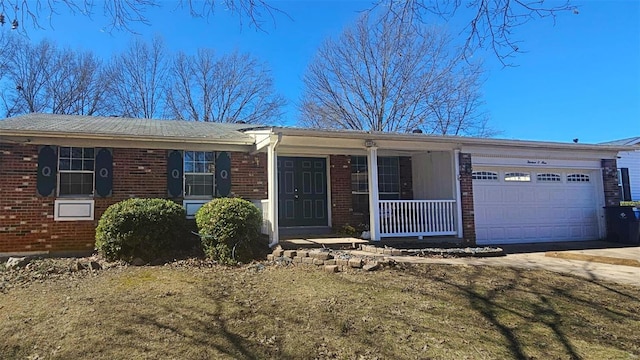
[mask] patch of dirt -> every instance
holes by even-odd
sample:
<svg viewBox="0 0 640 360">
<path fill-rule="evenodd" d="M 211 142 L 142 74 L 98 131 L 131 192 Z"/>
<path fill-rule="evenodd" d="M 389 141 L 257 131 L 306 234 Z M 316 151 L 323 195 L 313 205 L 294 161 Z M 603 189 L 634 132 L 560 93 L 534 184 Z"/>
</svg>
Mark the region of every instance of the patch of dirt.
<svg viewBox="0 0 640 360">
<path fill-rule="evenodd" d="M 46 281 L 57 280 L 71 281 L 88 277 L 95 276 L 101 271 L 107 270 L 113 268 L 126 266 L 127 264 L 123 262 L 110 262 L 96 255 L 95 256 L 80 258 L 26 258 L 26 264 L 11 269 L 7 269 L 5 261 L 0 268 L 0 292 L 6 292 L 10 289 L 18 287 L 25 287 L 32 283 L 42 283 Z"/>
</svg>

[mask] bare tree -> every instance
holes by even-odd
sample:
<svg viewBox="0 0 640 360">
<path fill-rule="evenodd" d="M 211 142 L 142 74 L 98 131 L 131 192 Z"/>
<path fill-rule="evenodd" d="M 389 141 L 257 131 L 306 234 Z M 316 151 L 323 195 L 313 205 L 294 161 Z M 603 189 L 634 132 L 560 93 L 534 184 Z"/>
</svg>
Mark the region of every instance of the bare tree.
<svg viewBox="0 0 640 360">
<path fill-rule="evenodd" d="M 97 2 L 92 0 L 0 0 L 0 25 L 7 23 L 13 29 L 23 28 L 21 24 L 28 23 L 38 28 L 42 27 L 43 19 L 47 19 L 51 27 L 58 12 L 66 10 L 78 15 L 91 17 L 97 14 L 105 17 L 111 29 L 132 31 L 132 26 L 137 23 L 149 24 L 146 14 L 152 8 L 164 6 L 169 6 L 173 9 L 188 11 L 191 16 L 208 18 L 218 11 L 227 11 L 239 18 L 240 24 L 246 18 L 250 25 L 258 29 L 262 29 L 265 22 L 271 18 L 272 22 L 276 13 L 284 13 L 271 5 L 265 0 L 204 0 L 200 1 L 184 0 L 169 5 L 161 0 L 110 0 Z"/>
<path fill-rule="evenodd" d="M 270 72 L 266 65 L 250 55 L 236 52 L 218 57 L 209 49 L 200 49 L 194 57 L 179 53 L 175 58 L 172 68 L 172 87 L 167 90 L 167 111 L 170 116 L 180 119 L 211 122 L 221 122 L 270 123 L 277 120 L 281 113 L 286 100 L 276 94 Z"/>
<path fill-rule="evenodd" d="M 470 135 L 482 137 L 496 136 L 499 132 L 488 125 L 489 116 L 483 108 L 484 102 L 481 97 L 482 70 L 479 64 L 468 64 L 460 69 L 445 76 L 446 81 L 440 83 L 437 90 L 430 94 L 427 104 L 431 113 L 426 119 L 425 123 L 421 128 L 431 134 L 442 135 Z"/>
<path fill-rule="evenodd" d="M 125 52 L 114 57 L 108 67 L 109 95 L 114 103 L 114 114 L 130 117 L 151 118 L 160 117 L 164 103 L 164 91 L 166 87 L 166 77 L 168 73 L 168 64 L 162 40 L 156 36 L 150 45 L 139 39 L 132 42 Z"/>
<path fill-rule="evenodd" d="M 55 44 L 45 40 L 33 46 L 23 39 L 13 38 L 12 53 L 7 54 L 7 68 L 4 81 L 5 89 L 3 93 L 4 111 L 7 116 L 29 112 L 42 112 L 46 110 L 48 103 L 45 90 L 50 70 L 54 69 L 53 64 L 56 51 Z"/>
<path fill-rule="evenodd" d="M 90 52 L 77 52 L 67 49 L 58 52 L 53 63 L 53 67 L 49 73 L 45 87 L 46 97 L 51 103 L 51 112 L 57 114 L 102 115 L 110 114 L 111 112 L 106 92 L 108 83 L 106 75 L 102 68 L 101 62 Z"/>
<path fill-rule="evenodd" d="M 540 0 L 377 0 L 373 9 L 377 10 L 382 9 L 395 17 L 406 26 L 414 26 L 418 23 L 426 23 L 431 21 L 432 17 L 446 21 L 453 19 L 463 23 L 465 27 L 459 31 L 464 35 L 464 53 L 466 57 L 471 57 L 478 48 L 490 49 L 503 65 L 511 65 L 510 59 L 521 51 L 520 41 L 514 38 L 514 31 L 522 25 L 532 20 L 550 18 L 555 22 L 556 16 L 563 13 L 579 14 L 579 9 L 568 0 L 559 0 L 551 2 Z"/>
<path fill-rule="evenodd" d="M 483 117 L 480 110 L 481 98 L 479 91 L 482 73 L 481 66 L 464 61 L 459 54 L 451 50 L 450 38 L 438 29 L 421 26 L 405 27 L 397 17 L 385 12 L 378 18 L 365 13 L 353 27 L 349 28 L 336 40 L 328 40 L 322 45 L 303 78 L 305 88 L 300 107 L 302 123 L 308 126 L 326 128 L 338 128 L 379 131 L 405 132 L 419 129 L 431 133 L 459 135 L 479 135 L 483 131 L 476 131 Z"/>
<path fill-rule="evenodd" d="M 8 52 L 6 59 L 6 71 L 2 86 L 1 101 L 5 117 L 11 116 L 23 113 L 36 112 L 47 112 L 61 114 L 83 114 L 90 115 L 107 113 L 105 92 L 106 84 L 100 63 L 92 53 L 76 53 L 70 50 L 61 50 L 52 42 L 44 40 L 34 46 L 20 38 L 12 38 L 8 45 L 13 50 Z"/>
</svg>

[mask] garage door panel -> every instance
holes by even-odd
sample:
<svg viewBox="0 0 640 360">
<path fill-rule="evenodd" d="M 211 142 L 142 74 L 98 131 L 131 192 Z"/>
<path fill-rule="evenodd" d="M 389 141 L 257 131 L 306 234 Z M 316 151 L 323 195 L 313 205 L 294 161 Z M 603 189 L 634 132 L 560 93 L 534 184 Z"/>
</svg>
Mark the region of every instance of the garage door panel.
<svg viewBox="0 0 640 360">
<path fill-rule="evenodd" d="M 520 228 L 516 228 L 510 227 L 509 228 L 505 228 L 504 234 L 504 238 L 507 239 L 522 239 L 524 235 L 524 230 L 523 232 Z"/>
<path fill-rule="evenodd" d="M 535 201 L 536 197 L 536 196 L 535 192 L 524 190 L 526 189 L 519 189 L 521 190 L 517 191 L 518 197 L 518 201 L 521 202 L 531 203 Z"/>
<path fill-rule="evenodd" d="M 547 171 L 536 169 L 532 174 L 532 182 L 511 182 L 478 180 L 473 182 L 477 239 L 479 244 L 575 240 L 593 240 L 598 238 L 598 212 L 599 208 L 595 182 L 573 183 L 565 183 L 566 174 L 574 172 L 570 170 L 564 170 L 562 182 L 536 182 L 535 172 L 541 173 Z M 507 170 L 490 169 L 501 174 Z M 552 173 L 560 173 L 557 170 L 547 170 Z"/>
<path fill-rule="evenodd" d="M 535 192 L 535 201 L 538 203 L 546 203 L 553 199 L 551 191 L 537 191 L 539 192 Z"/>
<path fill-rule="evenodd" d="M 531 227 L 522 227 L 522 238 L 526 240 L 533 240 L 539 237 L 538 228 L 534 226 L 529 226 Z"/>
<path fill-rule="evenodd" d="M 540 226 L 538 229 L 539 236 L 542 238 L 551 238 L 556 231 L 555 227 L 551 226 Z"/>
</svg>

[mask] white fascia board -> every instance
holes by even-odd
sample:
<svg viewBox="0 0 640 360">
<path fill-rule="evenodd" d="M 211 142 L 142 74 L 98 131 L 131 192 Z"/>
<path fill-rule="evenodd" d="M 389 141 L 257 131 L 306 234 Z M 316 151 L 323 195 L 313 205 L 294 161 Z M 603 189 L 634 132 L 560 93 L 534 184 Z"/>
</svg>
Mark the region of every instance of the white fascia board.
<svg viewBox="0 0 640 360">
<path fill-rule="evenodd" d="M 491 157 L 473 156 L 472 154 L 472 164 L 475 171 L 484 167 L 508 167 L 513 169 L 518 168 L 542 168 L 565 169 L 600 169 L 601 165 L 600 160 L 555 159 L 535 157 L 518 158 L 514 157 Z"/>
<path fill-rule="evenodd" d="M 264 132 L 257 132 L 249 133 L 247 134 L 251 136 L 255 139 L 255 144 L 252 149 L 252 153 L 256 153 L 264 150 L 268 147 L 271 142 L 271 137 L 272 133 L 269 131 L 270 132 L 266 132 L 262 131 Z"/>
<path fill-rule="evenodd" d="M 433 144 L 439 143 L 450 144 L 457 147 L 465 146 L 466 147 L 495 147 L 541 149 L 554 149 L 566 151 L 579 150 L 577 151 L 590 150 L 629 151 L 634 149 L 634 146 L 629 146 L 598 144 L 571 143 L 504 139 L 484 138 L 466 137 L 460 136 L 416 134 L 408 133 L 390 133 L 376 132 L 328 130 L 307 129 L 299 128 L 275 128 L 275 131 L 282 132 L 286 137 L 295 136 L 299 136 L 307 138 L 314 137 L 329 139 L 342 139 L 340 138 L 380 140 L 391 140 Z"/>
<path fill-rule="evenodd" d="M 0 144 L 3 140 L 18 143 L 36 145 L 55 145 L 66 146 L 89 147 L 107 147 L 118 148 L 141 149 L 162 149 L 200 151 L 221 151 L 248 152 L 252 149 L 253 144 L 247 145 L 225 142 L 221 142 L 175 141 L 136 141 L 117 139 L 92 139 L 80 138 L 40 137 L 28 138 L 0 136 Z"/>
<path fill-rule="evenodd" d="M 538 159 L 552 159 L 575 160 L 590 160 L 615 159 L 618 154 L 618 150 L 602 149 L 574 149 L 570 150 L 547 148 L 523 148 L 503 146 L 462 146 L 460 150 L 464 153 L 470 153 L 472 156 L 472 161 L 474 156 L 479 157 L 514 158 L 525 158 L 534 157 Z"/>
</svg>

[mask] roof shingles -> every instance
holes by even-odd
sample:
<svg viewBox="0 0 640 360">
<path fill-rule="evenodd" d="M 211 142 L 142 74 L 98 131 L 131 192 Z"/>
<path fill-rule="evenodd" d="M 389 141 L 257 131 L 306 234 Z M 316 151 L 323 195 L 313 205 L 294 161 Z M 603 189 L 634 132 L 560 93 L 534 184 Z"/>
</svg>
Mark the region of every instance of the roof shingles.
<svg viewBox="0 0 640 360">
<path fill-rule="evenodd" d="M 0 121 L 0 133 L 32 132 L 39 133 L 65 133 L 110 136 L 110 135 L 152 138 L 176 138 L 200 140 L 224 140 L 250 143 L 254 140 L 248 135 L 244 134 L 241 130 L 255 127 L 255 125 L 246 124 L 212 123 L 189 121 L 130 118 L 118 117 L 100 117 L 76 115 L 66 115 L 34 113 L 6 119 Z"/>
</svg>

